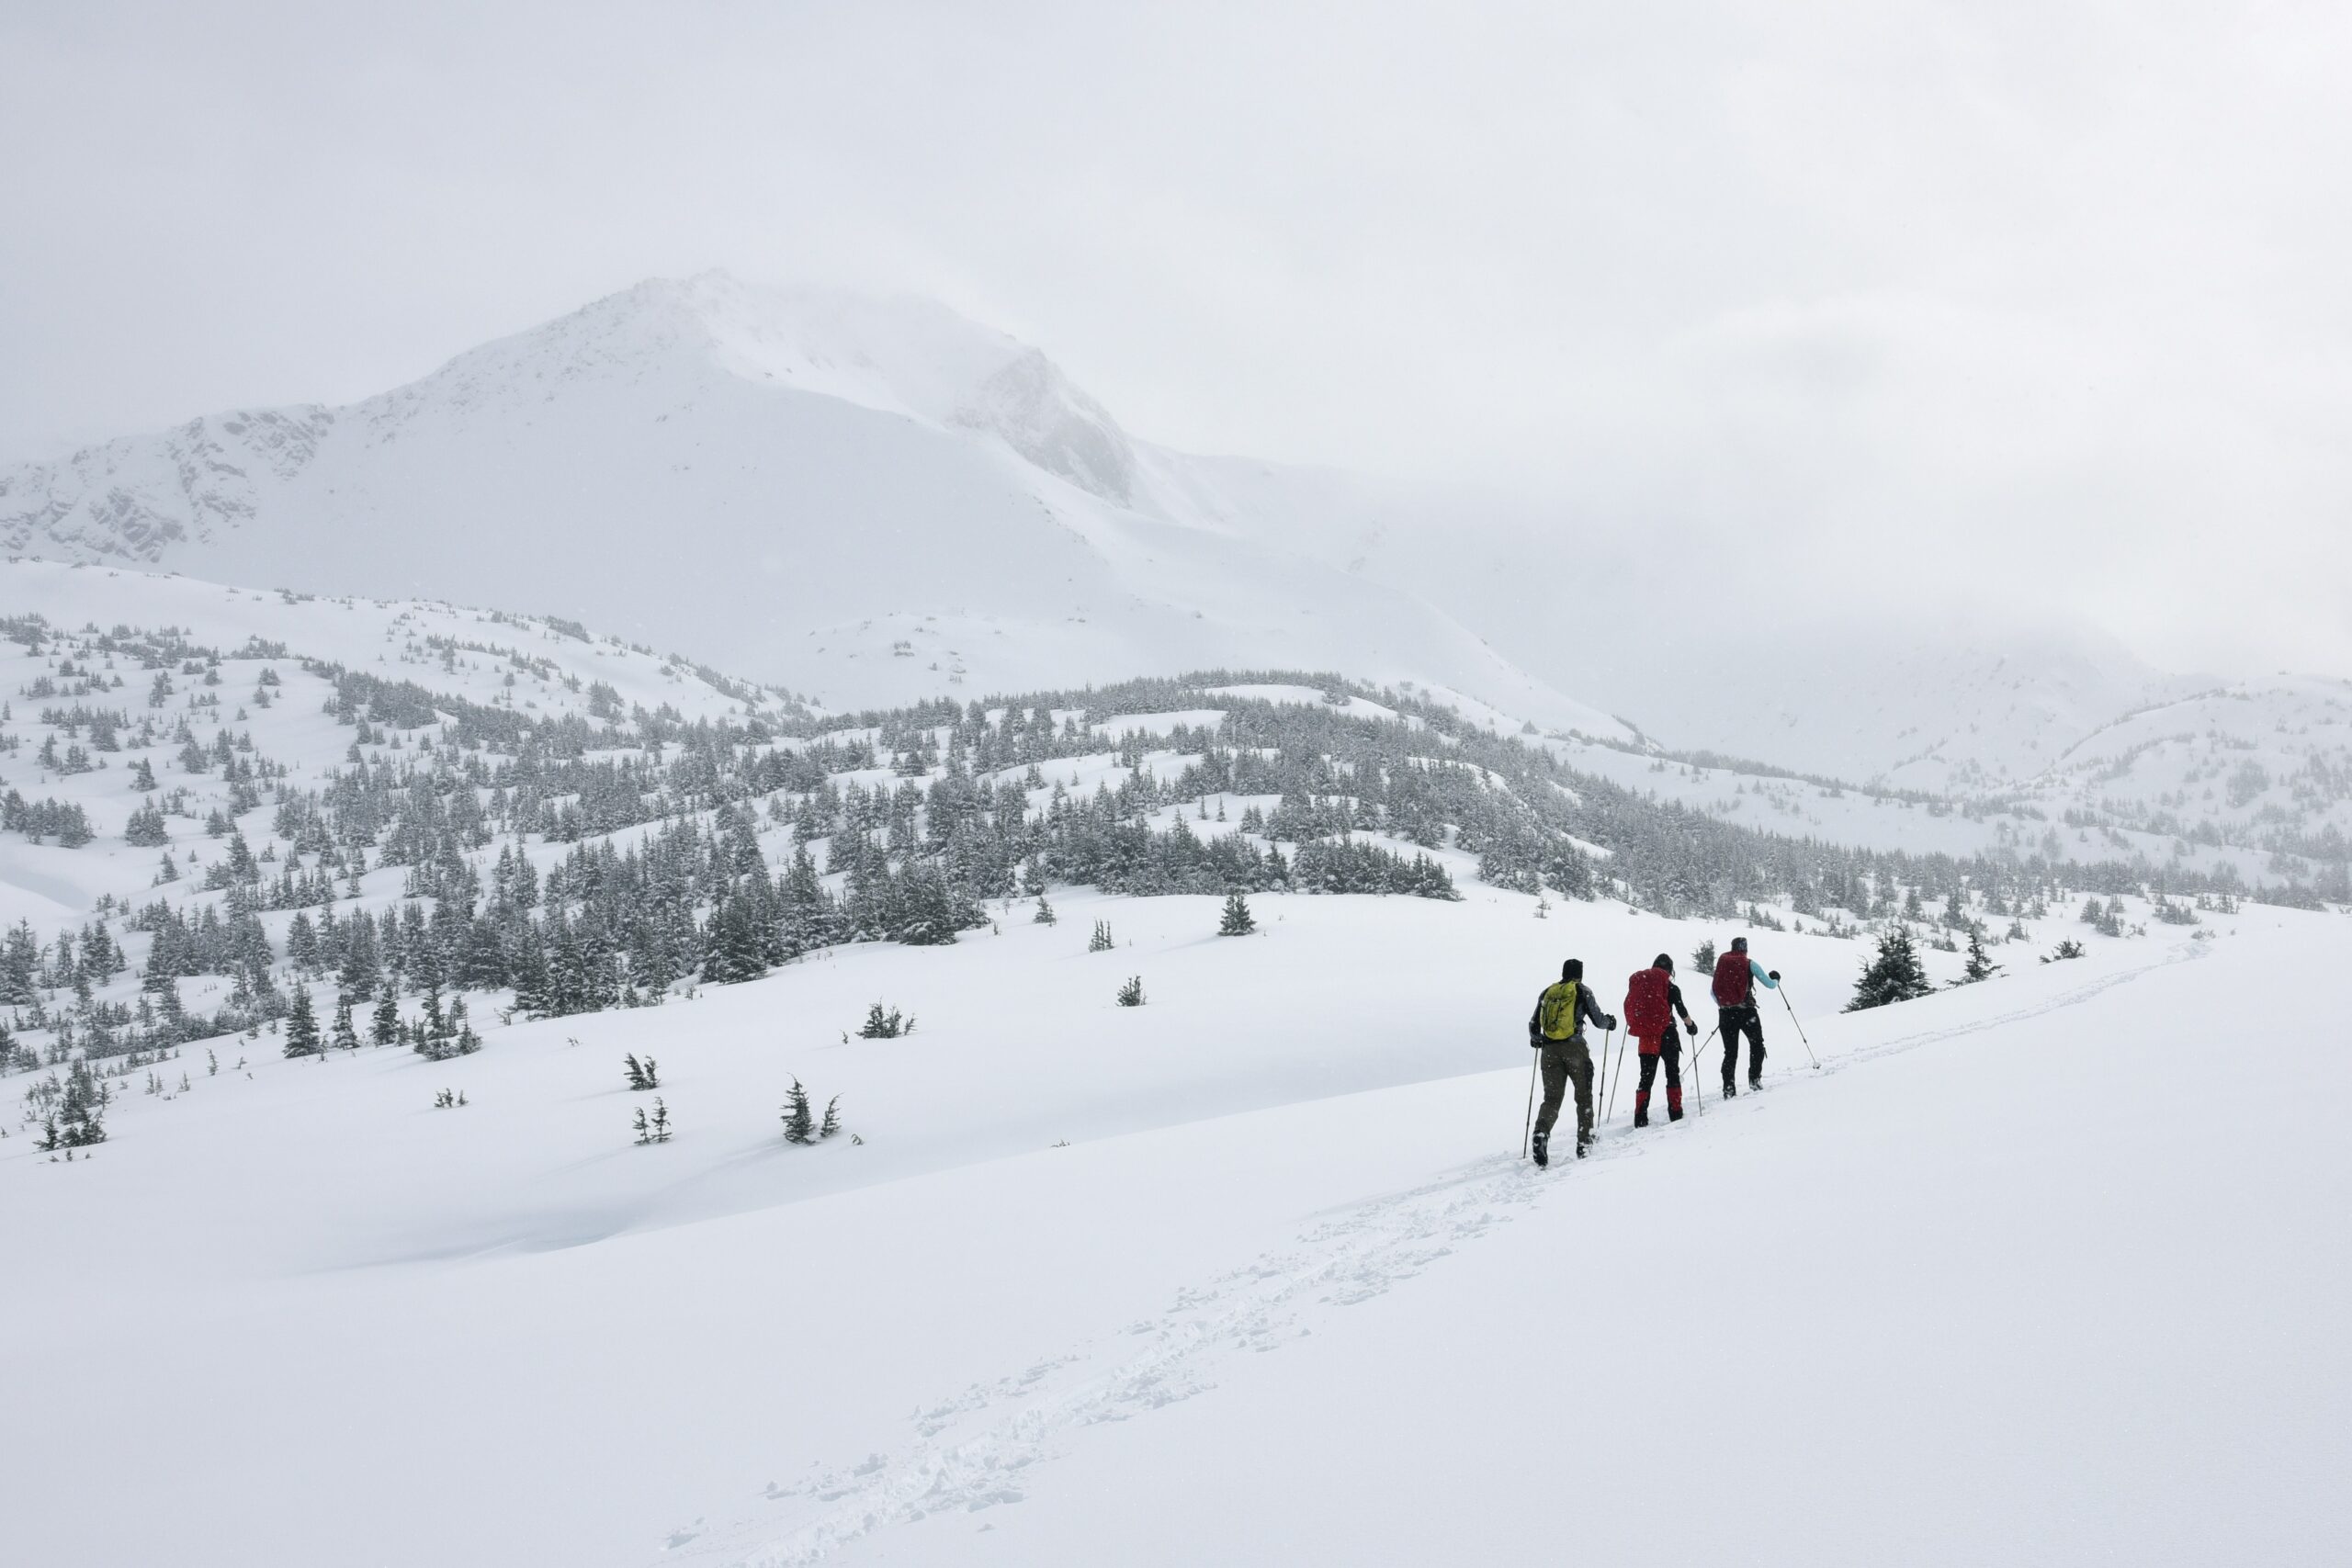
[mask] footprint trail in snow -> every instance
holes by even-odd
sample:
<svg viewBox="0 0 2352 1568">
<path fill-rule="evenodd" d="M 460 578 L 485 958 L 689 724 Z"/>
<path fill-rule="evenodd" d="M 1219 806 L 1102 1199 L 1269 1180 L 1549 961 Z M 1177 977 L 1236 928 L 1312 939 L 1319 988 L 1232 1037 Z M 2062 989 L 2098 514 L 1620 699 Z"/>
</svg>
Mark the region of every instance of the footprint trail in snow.
<svg viewBox="0 0 2352 1568">
<path fill-rule="evenodd" d="M 1375 1298 L 1561 1187 L 1515 1156 L 1498 1155 L 1422 1186 L 1355 1204 L 1317 1220 L 1286 1246 L 1201 1285 L 1180 1290 L 1167 1310 L 1096 1343 L 931 1403 L 911 1415 L 910 1442 L 896 1454 L 873 1454 L 787 1486 L 770 1483 L 763 1510 L 721 1529 L 707 1530 L 702 1520 L 673 1536 L 659 1561 L 734 1568 L 789 1568 L 819 1562 L 862 1537 L 942 1512 L 970 1513 L 1024 1500 L 1030 1471 L 1054 1458 L 1078 1430 L 1139 1416 L 1214 1388 L 1218 1369 L 1235 1357 L 1273 1350 L 1312 1332 L 1318 1315 Z M 2187 949 L 2149 964 L 2100 976 L 2028 1009 L 1967 1025 L 1902 1036 L 1838 1055 L 1822 1065 L 1830 1072 L 2080 1004 L 2156 968 L 2198 955 Z M 1590 1164 L 1645 1152 L 1645 1146 L 1606 1131 Z M 1746 1114 L 1752 1100 L 1723 1108 Z"/>
</svg>

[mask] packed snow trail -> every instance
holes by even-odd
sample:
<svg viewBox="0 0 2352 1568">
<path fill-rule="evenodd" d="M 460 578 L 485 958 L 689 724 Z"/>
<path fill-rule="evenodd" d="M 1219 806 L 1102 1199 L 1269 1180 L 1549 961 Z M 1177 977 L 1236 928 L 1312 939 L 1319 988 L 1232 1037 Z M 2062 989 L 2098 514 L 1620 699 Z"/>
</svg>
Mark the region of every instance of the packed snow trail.
<svg viewBox="0 0 2352 1568">
<path fill-rule="evenodd" d="M 1511 1154 L 1476 1158 L 1407 1190 L 1379 1195 L 1314 1218 L 1292 1244 L 1178 1293 L 1162 1314 L 933 1401 L 910 1416 L 911 1438 L 893 1454 L 871 1453 L 767 1490 L 765 1507 L 722 1529 L 682 1529 L 661 1560 L 747 1568 L 796 1568 L 821 1562 L 875 1533 L 943 1514 L 975 1514 L 1027 1498 L 1039 1475 L 1086 1428 L 1150 1414 L 1217 1386 L 1221 1371 L 1237 1359 L 1275 1350 L 1313 1335 L 1334 1309 L 1359 1305 L 1417 1276 L 1539 1202 L 1574 1202 L 1577 1193 L 1554 1184 L 1572 1172 L 1637 1156 L 1670 1158 L 1686 1151 L 1660 1123 L 1638 1134 L 1622 1119 L 1602 1127 L 1593 1154 L 1577 1162 L 1564 1143 L 1550 1172 Z M 1930 1046 L 2008 1029 L 2093 1002 L 2116 988 L 2204 953 L 2194 942 L 2058 990 L 2028 1006 L 1939 1028 L 1854 1043 L 1822 1061 L 1821 1076 Z M 1885 1027 L 1903 1014 L 1886 1011 L 1813 1021 L 1832 1039 Z M 1815 1070 L 1776 1055 L 1774 1078 L 1809 1080 Z M 1767 1113 L 1765 1101 L 1747 1097 L 1721 1105 L 1735 1117 Z M 1472 1079 L 1483 1093 L 1504 1076 L 1482 1073 Z"/>
<path fill-rule="evenodd" d="M 2238 1009 L 2267 992 L 2204 974 L 2283 942 L 2287 969 L 2324 972 L 2345 929 L 2335 917 L 2263 910 L 2222 921 L 2197 980 L 2093 989 L 2189 942 L 2172 929 L 1876 1014 L 1806 1021 L 1830 1071 L 1768 1077 L 1768 1093 L 1631 1137 L 1621 1116 L 1595 1158 L 1539 1175 L 1516 1163 L 1526 1092 L 1525 1007 L 1561 958 L 1681 950 L 1714 931 L 1579 903 L 1531 920 L 1526 901 L 1491 895 L 1463 903 L 1277 900 L 1266 936 L 1217 942 L 1214 899 L 1119 900 L 1111 909 L 1155 992 L 1150 1009 L 1114 1010 L 1106 972 L 1072 954 L 1098 900 L 1071 896 L 1060 933 L 1024 925 L 938 952 L 863 947 L 684 1006 L 517 1026 L 457 1065 L 371 1052 L 317 1065 L 235 1058 L 173 1102 L 137 1096 L 95 1162 L 51 1167 L 0 1144 L 11 1254 L 40 1262 L 0 1280 L 0 1314 L 30 1327 L 6 1363 L 13 1394 L 45 1425 L 0 1487 L 27 1561 L 131 1564 L 630 1568 L 660 1551 L 722 1562 L 802 1549 L 844 1563 L 989 1544 L 1011 1562 L 1125 1560 L 1124 1535 L 1029 1551 L 1040 1530 L 1077 1531 L 1087 1488 L 1116 1490 L 1133 1456 L 1207 1426 L 1238 1452 L 1259 1440 L 1230 1414 L 1388 1320 L 1569 1250 L 1556 1226 L 1609 1226 L 1630 1194 L 1702 1190 L 1663 1225 L 1675 1254 L 1712 1264 L 1747 1235 L 1809 1224 L 1836 1206 L 1782 1190 L 1819 1144 L 1826 1108 L 1884 1126 L 1938 1108 L 1915 1076 L 2000 1049 L 2007 1035 L 2120 1040 L 2102 1065 L 2142 1066 L 2146 989 L 2176 1008 Z M 869 1142 L 786 1151 L 775 1134 L 782 1073 L 812 1071 Z M 627 1145 L 623 1052 L 659 1055 L 681 1140 L 656 1150 Z M 1815 935 L 1770 942 L 1808 1007 L 1838 998 L 1858 947 Z M 105 1508 L 107 1465 L 127 1418 L 175 1463 L 142 1476 L 141 1510 Z M 912 1041 L 835 1043 L 876 995 L 921 1009 Z M 1736 1373 L 1745 1344 L 1718 1316 L 1686 1339 Z M 1988 1268 L 1980 1313 L 2034 1296 L 2033 1278 Z M 1959 1031 L 1969 1037 L 1845 1074 L 1847 1058 Z M 2259 1311 L 2215 1320 L 2249 1341 L 2298 1343 Z M 1613 1300 L 1656 1267 L 1636 1258 L 1597 1275 Z M 2105 1078 L 2062 1092 L 2097 1119 L 2114 1098 Z M 1480 1336 L 1492 1303 L 1473 1302 L 1437 1334 Z M 1615 1321 L 1580 1329 L 1594 1346 L 1629 1344 L 1639 1331 Z M 107 1353 L 63 1359 L 41 1348 L 68 1332 Z M 1418 1362 L 1444 1347 L 1408 1335 L 1385 1352 Z M 1184 1483 L 1216 1472 L 1214 1452 L 1179 1455 Z M 1304 1479 L 1301 1517 L 1347 1475 Z M 446 1084 L 471 1091 L 464 1112 L 427 1109 Z M 1341 986 L 1363 1024 L 1326 1028 Z M 1985 1198 L 1994 1214 L 2036 1201 L 2003 1190 Z M 1796 1057 L 1782 1021 L 1770 1066 Z M 272 1477 L 259 1524 L 250 1477 Z M 1235 1560 L 1222 1546 L 1162 1560 Z M 1849 1259 L 1807 1260 L 1833 1280 Z"/>
<path fill-rule="evenodd" d="M 1270 1351 L 1314 1331 L 1312 1322 L 1327 1308 L 1361 1304 L 1408 1279 L 1510 1216 L 1502 1211 L 1532 1201 L 1541 1174 L 1513 1156 L 1495 1156 L 1422 1189 L 1366 1202 L 1307 1228 L 1292 1250 L 1273 1252 L 1177 1296 L 1162 1316 L 1129 1325 L 1123 1335 L 1144 1341 L 1139 1351 L 1112 1339 L 1045 1360 L 989 1383 L 973 1385 L 913 1414 L 914 1442 L 896 1456 L 876 1455 L 769 1492 L 776 1501 L 806 1500 L 818 1505 L 815 1515 L 782 1539 L 746 1548 L 744 1538 L 774 1534 L 773 1514 L 671 1556 L 670 1561 L 714 1562 L 763 1568 L 816 1562 L 872 1532 L 944 1510 L 975 1512 L 1023 1499 L 1032 1470 L 1057 1456 L 1059 1440 L 1079 1429 L 1141 1416 L 1214 1388 L 1218 1368 L 1236 1356 Z"/>
<path fill-rule="evenodd" d="M 1902 1008 L 1824 1025 L 1871 1073 L 1797 1073 L 1693 1134 L 1613 1135 L 1600 1158 L 1507 1190 L 1459 1236 L 1500 1235 L 1343 1314 L 1304 1292 L 1285 1356 L 1225 1359 L 1215 1397 L 1180 1401 L 1107 1434 L 1069 1433 L 1050 1472 L 1025 1466 L 1023 1506 L 936 1512 L 841 1546 L 840 1560 L 911 1564 L 1523 1561 L 1560 1552 L 1628 1564 L 2340 1562 L 2352 1510 L 2336 1481 L 2352 1452 L 2352 1367 L 2332 1308 L 2346 1286 L 2347 1150 L 2331 1107 L 2289 1093 L 2263 1121 L 2215 1113 L 2211 1096 L 2299 1062 L 2291 998 L 2270 980 L 2342 959 L 2344 933 L 2331 921 L 2299 926 L 2290 941 L 2226 946 L 2188 979 L 2171 963 L 2078 981 L 2045 970 L 2018 979 L 2043 996 L 2022 1010 L 1977 987 L 1908 1005 L 1954 1015 L 1949 1028 L 1895 1033 Z"/>
</svg>

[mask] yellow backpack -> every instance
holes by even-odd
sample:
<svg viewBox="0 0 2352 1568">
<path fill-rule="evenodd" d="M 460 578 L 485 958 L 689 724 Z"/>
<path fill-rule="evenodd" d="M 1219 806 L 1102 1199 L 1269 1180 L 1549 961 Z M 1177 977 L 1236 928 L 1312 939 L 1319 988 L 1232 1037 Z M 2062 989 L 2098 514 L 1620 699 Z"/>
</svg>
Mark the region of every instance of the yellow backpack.
<svg viewBox="0 0 2352 1568">
<path fill-rule="evenodd" d="M 1577 1023 L 1579 982 L 1560 981 L 1548 987 L 1541 997 L 1539 1019 L 1541 1032 L 1547 1041 L 1563 1041 L 1570 1038 L 1577 1032 Z"/>
</svg>

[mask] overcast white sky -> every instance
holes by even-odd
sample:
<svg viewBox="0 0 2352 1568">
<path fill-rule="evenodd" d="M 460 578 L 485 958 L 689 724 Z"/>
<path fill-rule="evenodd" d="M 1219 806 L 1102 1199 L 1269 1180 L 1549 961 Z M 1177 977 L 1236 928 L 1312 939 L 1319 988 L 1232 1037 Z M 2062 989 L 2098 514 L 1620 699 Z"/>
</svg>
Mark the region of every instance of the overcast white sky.
<svg viewBox="0 0 2352 1568">
<path fill-rule="evenodd" d="M 69 6 L 0 0 L 0 455 L 17 456 L 232 405 L 356 399 L 642 276 L 707 268 L 926 292 L 1042 345 L 1136 432 L 1177 446 L 1525 487 L 1656 538 L 1679 600 L 1714 615 L 1705 569 L 1726 529 L 1746 532 L 1752 599 L 1857 587 L 1883 606 L 1909 591 L 2010 613 L 2064 609 L 2170 664 L 2299 663 L 2352 674 L 2352 8 L 2339 5 L 1658 3 L 1630 5 L 750 5 Z"/>
</svg>

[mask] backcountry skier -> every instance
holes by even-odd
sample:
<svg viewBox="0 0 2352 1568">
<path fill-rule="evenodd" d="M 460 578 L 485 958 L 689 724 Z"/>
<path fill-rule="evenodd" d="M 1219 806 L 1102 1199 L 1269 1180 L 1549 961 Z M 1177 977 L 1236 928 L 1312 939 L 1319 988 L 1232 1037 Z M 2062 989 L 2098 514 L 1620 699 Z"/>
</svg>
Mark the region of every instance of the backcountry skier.
<svg viewBox="0 0 2352 1568">
<path fill-rule="evenodd" d="M 1539 1050 L 1544 1099 L 1533 1126 L 1532 1155 L 1538 1167 L 1548 1166 L 1548 1135 L 1557 1118 L 1567 1085 L 1575 1085 L 1577 1130 L 1577 1155 L 1583 1158 L 1590 1144 L 1594 1116 L 1592 1098 L 1593 1065 L 1583 1028 L 1588 1023 L 1612 1032 L 1617 1026 L 1616 1019 L 1601 1012 L 1589 987 L 1583 983 L 1583 962 L 1573 958 L 1563 963 L 1561 980 L 1544 990 L 1529 1021 L 1529 1045 Z"/>
<path fill-rule="evenodd" d="M 1748 1085 L 1758 1088 L 1766 1052 L 1754 988 L 1757 984 L 1778 989 L 1779 971 L 1768 971 L 1749 956 L 1747 937 L 1734 937 L 1730 948 L 1717 961 L 1711 989 L 1719 1010 L 1719 1023 L 1723 1044 L 1723 1077 L 1724 1096 L 1735 1096 L 1740 1037 L 1744 1034 L 1749 1044 Z"/>
<path fill-rule="evenodd" d="M 1668 1121 L 1679 1121 L 1683 1115 L 1680 1063 L 1681 1040 L 1676 1029 L 1677 1019 L 1694 1039 L 1697 1032 L 1674 976 L 1674 961 L 1669 954 L 1660 953 L 1649 968 L 1636 972 L 1629 980 L 1624 1013 L 1627 1029 L 1637 1043 L 1641 1075 L 1634 1100 L 1634 1125 L 1638 1128 L 1649 1124 L 1648 1108 L 1658 1066 L 1664 1062 Z"/>
</svg>

